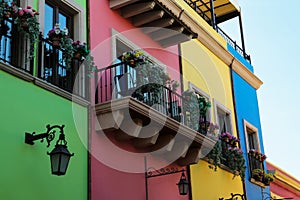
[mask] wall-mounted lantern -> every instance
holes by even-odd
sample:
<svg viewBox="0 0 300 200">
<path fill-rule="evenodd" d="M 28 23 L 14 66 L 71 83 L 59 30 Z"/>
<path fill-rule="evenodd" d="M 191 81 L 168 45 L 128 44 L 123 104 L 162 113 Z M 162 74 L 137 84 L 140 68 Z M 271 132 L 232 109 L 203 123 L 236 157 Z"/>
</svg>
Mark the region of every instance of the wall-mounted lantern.
<svg viewBox="0 0 300 200">
<path fill-rule="evenodd" d="M 157 170 L 152 167 L 147 168 L 147 161 L 145 156 L 145 172 L 146 190 L 146 200 L 148 200 L 148 179 L 150 178 L 157 177 L 174 174 L 177 173 L 181 173 L 181 176 L 178 183 L 177 182 L 178 190 L 180 195 L 187 195 L 189 191 L 189 184 L 186 177 L 184 168 L 180 170 L 178 169 L 173 167 L 169 168 L 163 168 L 159 170 Z"/>
<path fill-rule="evenodd" d="M 189 184 L 187 180 L 184 172 L 183 171 L 180 179 L 178 183 L 177 183 L 180 196 L 181 195 L 187 195 L 189 188 Z"/>
<path fill-rule="evenodd" d="M 47 153 L 50 157 L 51 167 L 51 171 L 53 175 L 65 175 L 68 165 L 70 158 L 75 154 L 73 153 L 71 154 L 67 148 L 67 140 L 66 142 L 63 128 L 64 130 L 64 125 L 60 126 L 58 125 L 50 126 L 49 124 L 46 126 L 47 130 L 45 133 L 37 134 L 36 136 L 35 132 L 31 133 L 25 133 L 25 143 L 28 144 L 33 145 L 35 140 L 37 140 L 41 139 L 42 142 L 45 137 L 47 142 L 47 147 L 49 147 L 51 142 L 54 138 L 56 133 L 55 129 L 58 129 L 60 133 L 59 137 L 54 148 L 50 153 L 48 151 Z"/>
</svg>

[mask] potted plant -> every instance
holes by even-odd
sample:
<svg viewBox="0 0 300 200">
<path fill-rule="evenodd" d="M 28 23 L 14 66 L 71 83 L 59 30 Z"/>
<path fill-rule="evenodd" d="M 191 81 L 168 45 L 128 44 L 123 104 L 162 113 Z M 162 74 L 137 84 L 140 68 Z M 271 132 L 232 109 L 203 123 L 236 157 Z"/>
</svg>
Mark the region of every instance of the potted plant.
<svg viewBox="0 0 300 200">
<path fill-rule="evenodd" d="M 73 56 L 74 52 L 73 44 L 73 40 L 69 37 L 67 28 L 61 29 L 59 24 L 57 23 L 56 23 L 53 29 L 49 30 L 48 33 L 48 40 L 52 41 L 52 44 L 54 48 L 61 48 L 59 49 L 63 51 L 62 56 L 63 59 L 66 63 L 66 67 L 68 70 L 71 66 Z"/>
<path fill-rule="evenodd" d="M 95 65 L 94 59 L 90 52 L 90 50 L 88 50 L 87 45 L 85 42 L 81 42 L 77 40 L 78 41 L 76 41 L 72 43 L 73 49 L 73 58 L 74 58 L 80 61 L 84 61 L 84 65 L 87 66 L 87 69 L 89 76 L 98 68 Z"/>
<path fill-rule="evenodd" d="M 265 154 L 262 153 L 257 150 L 253 149 L 250 149 L 249 151 L 249 155 L 258 160 L 261 162 L 262 162 L 267 158 Z"/>
<path fill-rule="evenodd" d="M 24 8 L 18 8 L 15 6 L 14 5 L 13 10 L 15 19 L 14 22 L 15 24 L 19 25 L 20 30 L 25 33 L 25 35 L 30 41 L 30 58 L 33 58 L 34 54 L 34 47 L 35 43 L 38 39 L 39 35 L 39 23 L 37 18 L 37 14 L 38 16 L 40 14 L 30 6 L 28 6 Z"/>
<path fill-rule="evenodd" d="M 262 181 L 265 185 L 269 186 L 272 181 L 274 181 L 274 175 L 271 173 L 264 173 L 264 176 Z"/>
<path fill-rule="evenodd" d="M 133 51 L 125 52 L 122 56 L 122 61 L 126 63 L 132 65 L 130 66 L 135 67 L 137 64 L 144 63 L 146 62 L 147 58 L 144 54 L 144 52 L 139 50 L 131 50 Z"/>
<path fill-rule="evenodd" d="M 75 58 L 79 60 L 84 60 L 86 56 L 88 56 L 90 52 L 87 47 L 86 43 L 78 41 L 73 42 L 72 44 L 74 51 L 74 56 L 73 54 L 74 58 Z"/>
<path fill-rule="evenodd" d="M 239 173 L 240 176 L 243 180 L 245 176 L 245 172 L 246 168 L 245 165 L 245 160 L 243 156 L 243 152 L 240 148 L 236 147 L 232 147 L 230 145 L 227 149 L 223 149 L 222 151 L 222 155 L 224 159 L 224 163 L 232 172 L 235 175 Z"/>
<path fill-rule="evenodd" d="M 252 178 L 253 178 L 257 181 L 262 182 L 263 180 L 264 175 L 264 171 L 261 169 L 253 169 L 251 172 Z"/>
<path fill-rule="evenodd" d="M 61 42 L 64 43 L 64 39 L 65 41 L 67 37 L 68 39 L 68 29 L 66 27 L 63 29 L 61 29 L 59 24 L 57 23 L 56 23 L 53 29 L 49 30 L 47 35 L 49 40 L 52 41 L 52 45 L 55 47 L 60 47 Z M 72 43 L 71 44 L 72 46 Z"/>
</svg>

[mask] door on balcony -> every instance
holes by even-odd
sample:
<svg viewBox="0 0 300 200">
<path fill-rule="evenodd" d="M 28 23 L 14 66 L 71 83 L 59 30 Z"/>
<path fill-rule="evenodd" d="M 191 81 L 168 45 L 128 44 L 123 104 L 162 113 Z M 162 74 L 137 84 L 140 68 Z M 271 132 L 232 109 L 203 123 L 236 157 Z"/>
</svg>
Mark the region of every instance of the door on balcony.
<svg viewBox="0 0 300 200">
<path fill-rule="evenodd" d="M 125 64 L 121 64 L 117 66 L 116 67 L 113 73 L 113 79 L 115 86 L 115 90 L 116 98 L 120 98 L 124 96 L 132 96 L 134 92 L 136 86 L 136 82 L 137 76 L 136 69 L 129 65 Z M 121 63 L 122 61 L 122 57 L 123 53 L 127 52 L 132 51 L 132 48 L 131 48 L 127 45 L 121 41 L 117 39 L 116 42 L 116 53 L 117 57 L 115 63 Z"/>
<path fill-rule="evenodd" d="M 53 44 L 48 38 L 48 32 L 52 29 L 58 24 L 61 30 L 67 28 L 69 37 L 72 38 L 73 36 L 73 32 L 74 14 L 65 7 L 55 1 L 46 1 L 45 6 L 44 29 L 44 47 L 43 49 L 44 53 L 44 57 L 43 68 L 41 71 L 41 77 L 47 81 L 64 89 L 71 92 L 74 80 L 69 77 L 75 73 L 71 71 L 71 62 L 67 62 L 73 58 L 64 59 L 63 54 L 65 50 L 58 46 L 53 45 Z"/>
</svg>

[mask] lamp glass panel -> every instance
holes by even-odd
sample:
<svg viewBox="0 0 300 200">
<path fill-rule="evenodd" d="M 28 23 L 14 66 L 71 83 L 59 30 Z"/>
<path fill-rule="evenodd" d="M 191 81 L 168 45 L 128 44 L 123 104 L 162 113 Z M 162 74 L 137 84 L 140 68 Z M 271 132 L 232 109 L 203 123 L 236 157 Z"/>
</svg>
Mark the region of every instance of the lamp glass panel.
<svg viewBox="0 0 300 200">
<path fill-rule="evenodd" d="M 51 154 L 50 158 L 51 162 L 52 173 L 58 172 L 60 163 L 60 154 Z"/>
<path fill-rule="evenodd" d="M 60 167 L 59 171 L 60 169 L 61 174 L 65 174 L 65 173 L 67 169 L 70 157 L 69 155 L 61 154 L 60 160 L 61 159 L 60 163 Z"/>
</svg>

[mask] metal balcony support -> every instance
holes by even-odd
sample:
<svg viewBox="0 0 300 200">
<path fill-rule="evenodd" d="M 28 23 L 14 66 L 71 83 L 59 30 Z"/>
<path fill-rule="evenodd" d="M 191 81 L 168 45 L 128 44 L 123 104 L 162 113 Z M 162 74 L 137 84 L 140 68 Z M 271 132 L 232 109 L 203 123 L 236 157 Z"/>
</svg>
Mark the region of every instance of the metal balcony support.
<svg viewBox="0 0 300 200">
<path fill-rule="evenodd" d="M 214 2 L 213 1 L 215 0 L 210 0 L 210 5 L 211 19 L 211 26 L 214 27 L 212 28 L 216 30 L 216 18 L 215 11 L 213 10 L 215 10 L 214 6 Z"/>
</svg>

